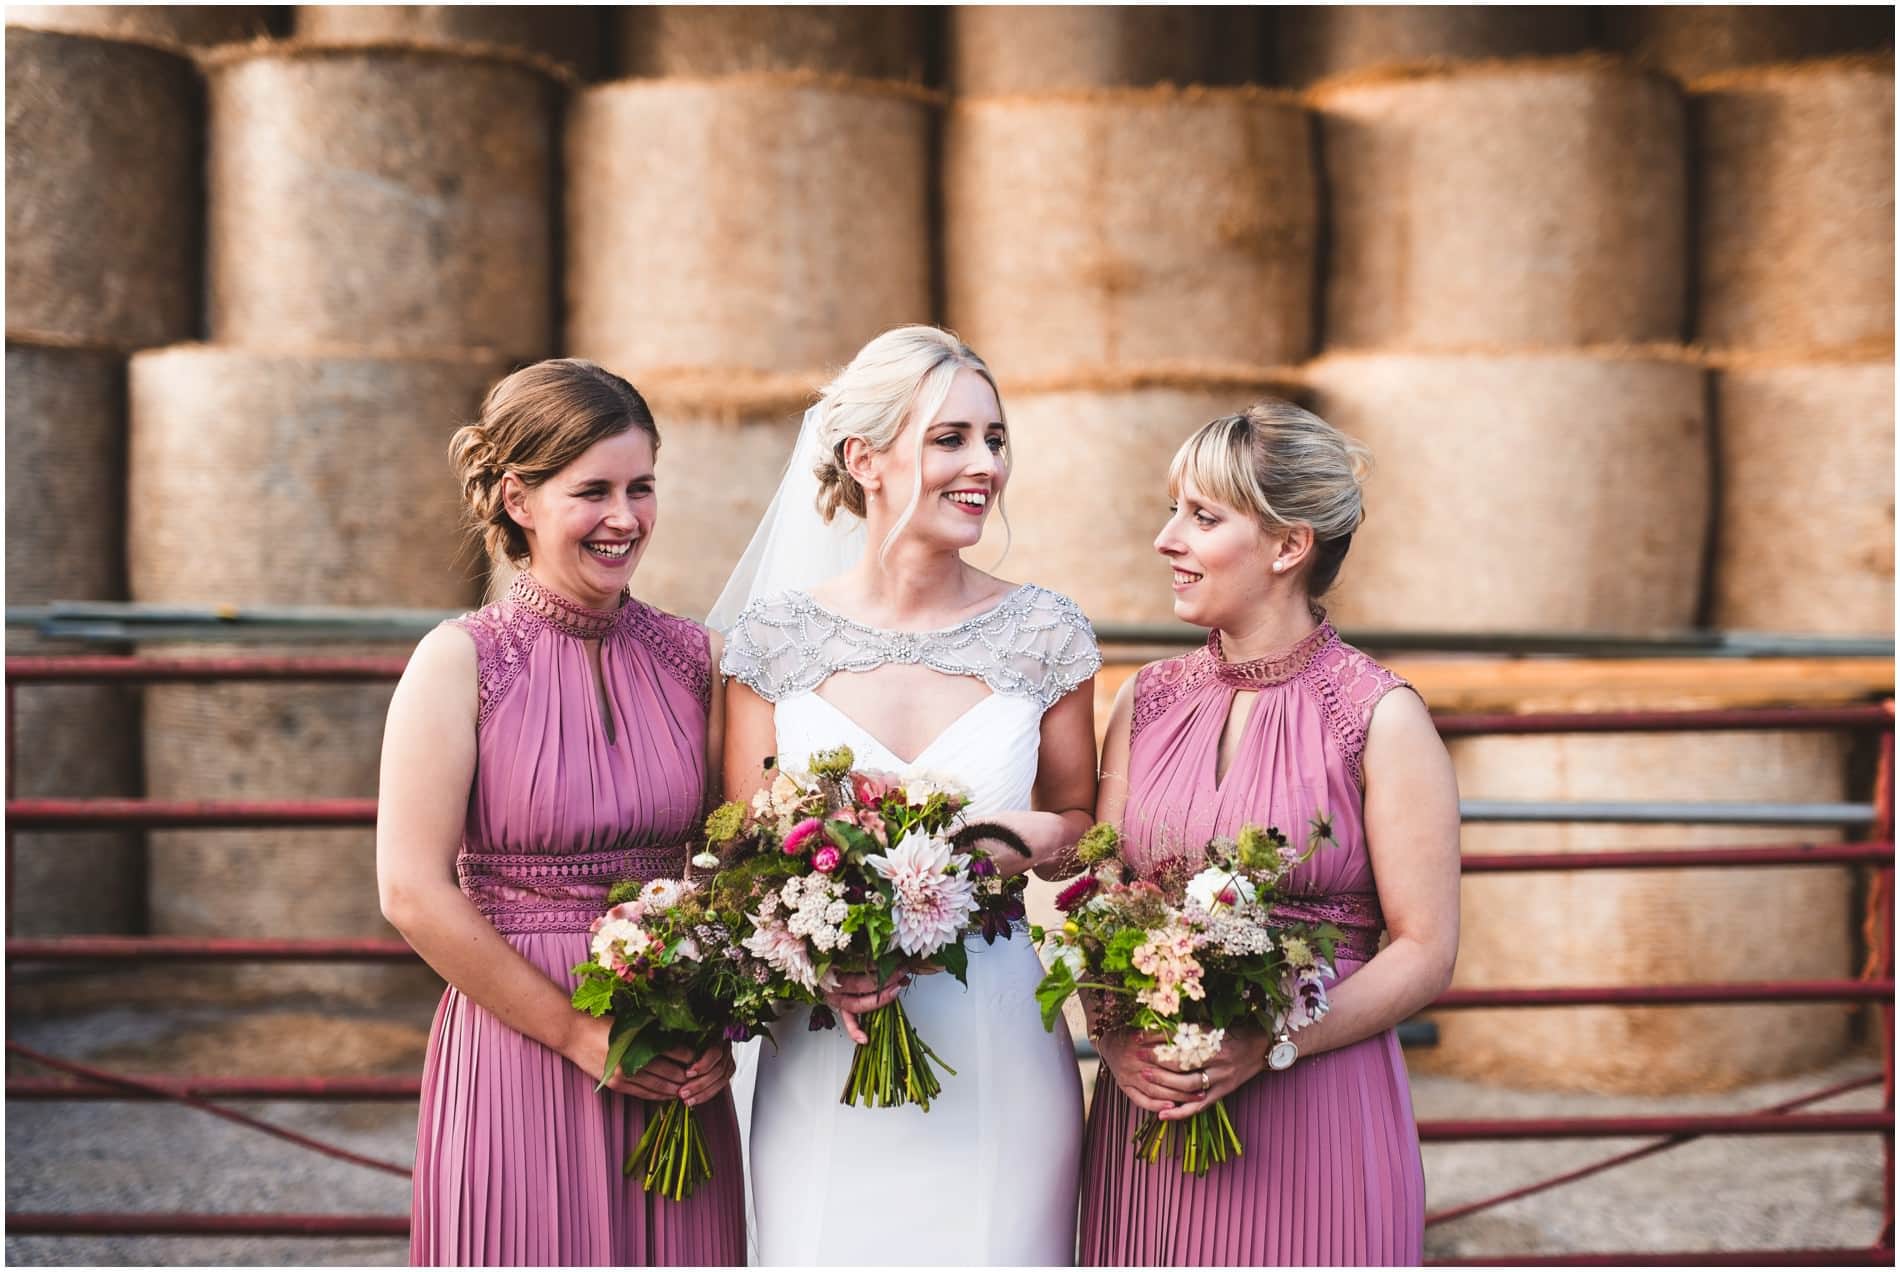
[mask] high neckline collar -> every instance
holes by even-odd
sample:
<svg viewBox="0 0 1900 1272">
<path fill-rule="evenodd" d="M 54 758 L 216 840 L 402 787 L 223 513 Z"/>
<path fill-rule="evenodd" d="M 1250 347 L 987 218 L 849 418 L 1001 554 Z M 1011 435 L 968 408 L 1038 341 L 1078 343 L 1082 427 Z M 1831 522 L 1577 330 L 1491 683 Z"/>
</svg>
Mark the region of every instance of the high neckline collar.
<svg viewBox="0 0 1900 1272">
<path fill-rule="evenodd" d="M 1284 683 L 1292 679 L 1305 669 L 1319 652 L 1336 638 L 1335 630 L 1322 609 L 1315 607 L 1313 612 L 1318 624 L 1314 631 L 1287 648 L 1244 662 L 1230 662 L 1225 659 L 1221 644 L 1221 632 L 1217 629 L 1210 631 L 1205 650 L 1215 668 L 1217 677 L 1222 683 L 1241 690 L 1259 689 Z"/>
<path fill-rule="evenodd" d="M 582 640 L 598 639 L 612 631 L 634 611 L 631 595 L 623 592 L 616 609 L 600 610 L 584 606 L 550 589 L 525 569 L 515 576 L 506 594 L 511 603 L 529 609 L 558 631 Z"/>
</svg>

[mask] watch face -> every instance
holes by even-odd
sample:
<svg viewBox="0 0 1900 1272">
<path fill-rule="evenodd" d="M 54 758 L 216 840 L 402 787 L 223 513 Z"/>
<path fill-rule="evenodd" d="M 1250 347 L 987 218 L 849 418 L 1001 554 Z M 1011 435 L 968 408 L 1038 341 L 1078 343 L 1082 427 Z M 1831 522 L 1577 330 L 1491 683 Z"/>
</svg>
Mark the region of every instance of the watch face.
<svg viewBox="0 0 1900 1272">
<path fill-rule="evenodd" d="M 1283 1040 L 1276 1043 L 1268 1054 L 1267 1061 L 1269 1067 L 1276 1071 L 1283 1071 L 1291 1067 L 1299 1055 L 1298 1047 L 1289 1040 Z"/>
</svg>

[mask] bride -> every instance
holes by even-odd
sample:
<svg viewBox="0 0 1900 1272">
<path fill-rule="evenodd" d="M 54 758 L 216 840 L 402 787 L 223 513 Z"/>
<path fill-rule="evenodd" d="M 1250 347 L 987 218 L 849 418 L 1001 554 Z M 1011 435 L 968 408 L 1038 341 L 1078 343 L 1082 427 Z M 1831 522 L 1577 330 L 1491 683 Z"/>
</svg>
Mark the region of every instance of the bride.
<svg viewBox="0 0 1900 1272">
<path fill-rule="evenodd" d="M 728 634 L 722 668 L 729 677 L 723 756 L 727 798 L 750 799 L 768 756 L 799 768 L 813 751 L 848 744 L 864 768 L 943 775 L 974 792 L 967 818 L 1003 827 L 1029 848 L 1033 860 L 986 842 L 1005 872 L 1053 866 L 1090 824 L 1096 780 L 1091 679 L 1101 663 L 1088 621 L 1070 599 L 1031 584 L 1008 584 L 965 563 L 1010 475 L 1008 436 L 995 383 L 983 361 L 953 336 L 930 326 L 905 326 L 873 339 L 826 389 L 806 420 L 787 478 L 711 619 Z M 749 1142 L 757 1263 L 1070 1264 L 1083 1106 L 1069 1034 L 1044 1031 L 1033 995 L 1042 967 L 1021 930 L 1009 940 L 971 946 L 967 990 L 949 976 L 845 977 L 828 1000 L 843 1028 L 810 1029 L 807 1008 L 781 1019 L 757 1056 Z M 847 1107 L 839 1102 L 854 1044 L 865 1038 L 856 1017 L 901 995 L 915 1027 L 952 1069 L 930 1109 Z"/>
</svg>

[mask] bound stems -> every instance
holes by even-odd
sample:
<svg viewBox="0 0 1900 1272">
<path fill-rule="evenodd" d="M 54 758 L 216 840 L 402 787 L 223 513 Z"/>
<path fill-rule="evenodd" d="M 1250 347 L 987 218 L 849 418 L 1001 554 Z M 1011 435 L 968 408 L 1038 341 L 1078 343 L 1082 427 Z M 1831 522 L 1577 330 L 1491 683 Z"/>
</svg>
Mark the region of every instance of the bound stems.
<svg viewBox="0 0 1900 1272">
<path fill-rule="evenodd" d="M 941 1094 L 942 1086 L 931 1061 L 953 1076 L 957 1073 L 927 1045 L 912 1025 L 898 1000 L 860 1017 L 869 1041 L 856 1047 L 840 1102 L 855 1107 L 862 1101 L 867 1107 L 896 1107 L 913 1103 L 928 1112 L 931 1100 Z"/>
</svg>

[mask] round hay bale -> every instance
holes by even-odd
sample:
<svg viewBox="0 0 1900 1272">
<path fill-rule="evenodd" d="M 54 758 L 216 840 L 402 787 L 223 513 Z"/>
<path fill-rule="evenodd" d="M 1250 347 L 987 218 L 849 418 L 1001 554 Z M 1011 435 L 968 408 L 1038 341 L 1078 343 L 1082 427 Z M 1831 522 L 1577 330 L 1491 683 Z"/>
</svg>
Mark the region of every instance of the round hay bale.
<svg viewBox="0 0 1900 1272">
<path fill-rule="evenodd" d="M 561 92 L 556 80 L 524 59 L 399 47 L 323 48 L 249 45 L 214 60 L 210 74 L 208 307 L 211 338 L 220 343 L 301 350 L 355 348 L 395 354 L 485 348 L 520 357 L 541 356 L 552 347 L 554 124 Z"/>
<path fill-rule="evenodd" d="M 197 72 L 187 58 L 155 48 L 70 34 L 10 27 L 6 34 L 6 329 L 13 334 L 129 349 L 191 338 L 197 331 L 201 218 L 199 129 L 201 101 Z"/>
<path fill-rule="evenodd" d="M 1007 377 L 1040 377 L 1188 359 L 1259 366 L 1298 362 L 1312 351 L 1318 197 L 1308 115 L 1299 105 L 1266 89 L 1160 89 L 958 101 L 950 114 L 944 162 L 946 287 L 949 322 Z"/>
<path fill-rule="evenodd" d="M 6 352 L 6 590 L 8 605 L 28 605 L 56 600 L 123 600 L 124 358 L 106 351 L 35 346 L 9 341 Z M 138 795 L 137 695 L 122 688 L 91 685 L 29 685 L 18 688 L 11 733 L 13 793 L 20 798 Z M 143 926 L 144 864 L 138 832 L 20 833 L 15 836 L 11 908 L 19 935 L 133 932 Z M 62 652 L 59 647 L 10 633 L 8 654 Z"/>
<path fill-rule="evenodd" d="M 452 430 L 475 416 L 487 386 L 507 368 L 488 358 L 387 359 L 302 357 L 207 346 L 188 346 L 142 353 L 132 360 L 128 546 L 132 596 L 141 601 L 195 604 L 459 607 L 474 600 L 477 572 L 462 533 L 459 488 L 446 459 Z"/>
<path fill-rule="evenodd" d="M 1319 415 L 1369 445 L 1375 464 L 1366 494 L 1367 516 L 1328 603 L 1342 626 L 1389 630 L 1644 633 L 1685 630 L 1696 623 L 1710 504 L 1711 465 L 1703 370 L 1683 356 L 1641 350 L 1452 355 L 1410 354 L 1330 355 L 1305 369 Z"/>
<path fill-rule="evenodd" d="M 1851 977 L 1853 915 L 1851 873 L 1842 867 L 1736 870 L 1644 870 L 1466 876 L 1456 985 L 1461 988 L 1710 983 Z M 1644 1008 L 1579 1007 L 1438 1012 L 1439 1045 L 1416 1057 L 1419 1069 L 1526 1086 L 1652 1094 L 1719 1090 L 1811 1069 L 1837 1058 L 1848 1042 L 1849 1013 L 1839 1004 Z M 1845 799 L 1846 744 L 1841 737 L 1797 732 L 1462 738 L 1451 743 L 1461 793 L 1468 799 L 1614 801 L 1650 800 L 1819 802 Z M 1812 829 L 1593 825 L 1474 825 L 1462 833 L 1466 853 L 1569 853 L 1836 838 Z"/>
<path fill-rule="evenodd" d="M 643 5 L 620 8 L 617 17 L 617 67 L 622 75 L 646 77 L 706 77 L 757 71 L 814 71 L 873 79 L 921 82 L 924 77 L 924 11 L 915 7 L 875 5 L 857 6 L 800 5 L 752 6 Z"/>
<path fill-rule="evenodd" d="M 152 798 L 228 800 L 362 798 L 376 796 L 382 732 L 393 685 L 232 684 L 211 686 L 153 686 L 144 695 L 145 786 Z M 372 830 L 267 829 L 239 831 L 165 831 L 150 835 L 150 921 L 154 933 L 182 936 L 336 938 L 396 938 L 380 914 Z M 427 994 L 434 977 L 424 967 L 309 965 L 271 968 L 237 967 L 193 973 L 229 995 L 275 997 L 294 990 L 355 1002 L 380 1002 L 397 993 Z M 226 654 L 311 654 L 312 648 L 246 645 L 160 650 L 192 657 Z M 326 646 L 321 653 L 338 656 L 407 654 L 408 646 Z"/>
<path fill-rule="evenodd" d="M 1237 84 L 1254 80 L 1262 36 L 1260 12 L 1250 7 L 1134 6 L 957 6 L 950 11 L 951 85 L 960 94 L 989 95 L 1158 84 Z"/>
<path fill-rule="evenodd" d="M 1520 65 L 1495 64 L 1435 74 L 1361 79 L 1314 91 L 1328 194 L 1330 253 L 1325 300 L 1326 346 L 1423 350 L 1507 344 L 1528 347 L 1681 339 L 1686 323 L 1686 127 L 1680 90 L 1666 78 L 1599 57 Z"/>
<path fill-rule="evenodd" d="M 1719 367 L 1713 380 L 1719 501 L 1714 556 L 1712 621 L 1717 627 L 1837 635 L 1887 634 L 1894 630 L 1894 368 L 1892 362 L 1775 363 L 1746 360 Z"/>
<path fill-rule="evenodd" d="M 1556 55 L 1584 50 L 1593 44 L 1591 11 L 1586 6 L 1348 6 L 1282 6 L 1275 10 L 1278 20 L 1273 39 L 1279 82 L 1305 85 L 1335 75 L 1403 64 Z"/>
<path fill-rule="evenodd" d="M 889 327 L 930 317 L 930 106 L 921 91 L 811 75 L 761 74 L 717 81 L 629 80 L 586 90 L 574 102 L 566 131 L 567 348 L 576 355 L 631 369 L 636 379 L 656 369 L 715 367 L 792 375 L 844 363 L 860 345 Z"/>
<path fill-rule="evenodd" d="M 6 23 L 112 39 L 184 46 L 203 46 L 261 38 L 270 34 L 270 7 L 211 4 L 93 6 L 91 5 L 8 5 Z"/>
<path fill-rule="evenodd" d="M 452 48 L 471 44 L 507 48 L 551 59 L 587 76 L 598 70 L 603 29 L 599 9 L 588 6 L 449 5 L 300 5 L 294 11 L 295 33 L 299 39 L 326 43 L 379 42 L 395 41 Z"/>
<path fill-rule="evenodd" d="M 1893 47 L 1893 14 L 1884 6 L 1826 5 L 1619 5 L 1601 8 L 1607 43 L 1685 79 L 1745 66 Z"/>
<path fill-rule="evenodd" d="M 1167 562 L 1153 549 L 1153 540 L 1167 518 L 1167 468 L 1178 445 L 1206 421 L 1241 409 L 1262 397 L 1292 395 L 1271 373 L 1237 374 L 1158 374 L 1103 377 L 1090 382 L 1002 383 L 1003 400 L 1011 434 L 1012 470 L 1001 508 L 1008 518 L 1007 553 L 1002 518 L 993 516 L 983 543 L 968 556 L 973 563 L 1017 580 L 1034 582 L 1070 595 L 1095 622 L 1174 622 Z"/>
<path fill-rule="evenodd" d="M 1722 348 L 1769 350 L 1828 350 L 1873 346 L 1890 355 L 1894 337 L 1894 84 L 1892 60 L 1858 59 L 1734 72 L 1692 85 L 1691 101 L 1698 170 L 1698 288 L 1696 330 L 1699 341 Z"/>
</svg>

